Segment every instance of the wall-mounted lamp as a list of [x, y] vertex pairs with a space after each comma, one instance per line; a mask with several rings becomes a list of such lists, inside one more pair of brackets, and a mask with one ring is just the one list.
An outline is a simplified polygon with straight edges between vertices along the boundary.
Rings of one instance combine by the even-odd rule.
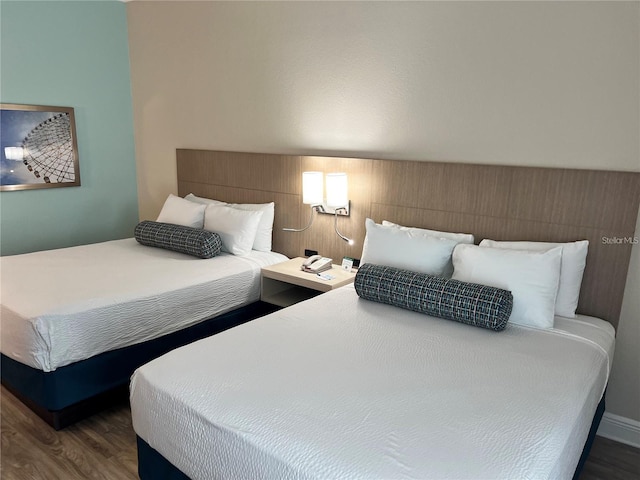
[[307, 230], [312, 224], [314, 217], [314, 212], [322, 209], [324, 184], [323, 186], [323, 172], [308, 171], [310, 172], [303, 172], [302, 177], [303, 204], [307, 204], [310, 205], [310, 215], [308, 223], [303, 229], [283, 228], [284, 231], [295, 232], [301, 232]]
[[24, 159], [24, 151], [23, 147], [5, 147], [4, 149], [5, 155], [6, 160], [21, 161]]
[[346, 173], [331, 173], [326, 175], [327, 201], [327, 206], [334, 210], [334, 227], [336, 234], [350, 245], [354, 244], [353, 240], [340, 233], [337, 226], [337, 219], [340, 212], [346, 212], [346, 216], [349, 214], [348, 185]]
[[349, 205], [346, 173], [332, 173], [326, 175], [326, 185], [327, 193], [326, 202], [324, 202], [323, 189], [323, 172], [303, 172], [302, 186], [303, 192], [303, 203], [310, 205], [311, 209], [308, 225], [301, 229], [283, 228], [284, 231], [295, 232], [301, 232], [307, 230], [313, 222], [315, 212], [334, 215], [334, 228], [337, 235], [351, 245], [353, 245], [354, 241], [340, 233], [337, 227], [337, 216], [349, 216]]
[[303, 172], [302, 179], [303, 203], [313, 206], [316, 205], [321, 205], [323, 202], [323, 172], [310, 171], [308, 172]]
[[346, 207], [349, 203], [348, 198], [347, 173], [330, 173], [326, 175], [326, 187], [327, 193], [326, 202], [327, 206], [333, 208]]

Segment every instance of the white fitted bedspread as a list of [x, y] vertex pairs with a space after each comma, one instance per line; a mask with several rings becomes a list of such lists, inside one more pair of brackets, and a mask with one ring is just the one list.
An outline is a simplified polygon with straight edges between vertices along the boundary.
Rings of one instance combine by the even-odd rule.
[[509, 324], [503, 332], [495, 332], [360, 299], [350, 285], [173, 351], [136, 370], [131, 383], [131, 404], [135, 433], [193, 480], [217, 478], [286, 479], [571, 479], [577, 464], [596, 408], [606, 386], [614, 345], [614, 329], [608, 322], [584, 316], [573, 320], [556, 317], [556, 329], [543, 331]]
[[22, 363], [46, 372], [104, 352], [150, 340], [258, 300], [260, 295], [260, 267], [287, 260], [285, 256], [277, 253], [252, 251], [246, 258], [225, 254], [206, 260], [166, 250], [141, 245], [132, 238], [0, 258], [1, 292], [1, 352]]

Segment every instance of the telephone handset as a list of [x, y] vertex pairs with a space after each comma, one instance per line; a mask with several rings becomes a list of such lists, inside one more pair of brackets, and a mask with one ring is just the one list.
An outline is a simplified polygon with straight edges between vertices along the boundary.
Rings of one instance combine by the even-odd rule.
[[328, 270], [332, 268], [332, 258], [323, 257], [320, 255], [312, 255], [304, 261], [301, 267], [301, 270], [311, 273], [319, 273]]

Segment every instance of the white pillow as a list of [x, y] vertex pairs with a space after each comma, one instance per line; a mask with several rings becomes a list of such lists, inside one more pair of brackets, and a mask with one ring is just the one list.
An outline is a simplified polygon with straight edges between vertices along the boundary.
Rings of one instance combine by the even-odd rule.
[[[444, 238], [454, 240], [458, 243], [474, 244], [474, 236], [471, 234], [466, 234], [447, 232], [438, 231], [419, 228], [402, 226], [385, 220], [383, 220], [382, 225], [385, 226], [390, 226], [415, 232], [439, 238]], [[441, 275], [450, 278], [453, 272], [453, 265], [450, 259]]]
[[204, 213], [206, 206], [190, 202], [180, 197], [170, 194], [166, 200], [156, 222], [168, 223], [201, 229], [203, 228], [204, 217]]
[[453, 249], [458, 242], [450, 239], [439, 238], [409, 229], [404, 229], [376, 224], [373, 220], [367, 218], [365, 222], [366, 233], [361, 260], [361, 264], [368, 263], [394, 267], [434, 275], [442, 275], [451, 257]]
[[538, 252], [523, 250], [515, 250], [481, 247], [473, 245], [459, 244], [453, 252], [454, 273], [452, 278], [457, 280], [496, 287], [511, 291], [513, 296], [513, 308], [509, 321], [511, 323], [539, 328], [552, 328], [554, 324], [554, 310], [560, 274], [562, 251], [560, 247]]
[[240, 256], [246, 256], [251, 250], [253, 245], [260, 220], [263, 214], [263, 211], [246, 211], [237, 209], [224, 205], [219, 205], [211, 204], [206, 206], [204, 218], [204, 229], [220, 234], [222, 242], [222, 250]]
[[257, 234], [252, 248], [255, 250], [269, 252], [272, 250], [272, 241], [273, 227], [275, 212], [275, 206], [274, 202], [262, 204], [232, 204], [212, 199], [196, 196], [191, 193], [184, 197], [190, 201], [208, 205], [212, 204], [217, 205], [225, 205], [242, 210], [253, 210], [262, 211], [263, 215], [260, 221]]
[[203, 197], [201, 197], [197, 196], [192, 193], [190, 193], [184, 197], [186, 201], [187, 200], [196, 203], [207, 205], [211, 204], [220, 205], [227, 205], [227, 203], [225, 202], [220, 201]]
[[253, 211], [262, 211], [263, 214], [258, 226], [258, 230], [254, 241], [253, 248], [254, 250], [266, 252], [270, 252], [272, 248], [272, 238], [275, 208], [274, 202], [263, 204], [229, 204], [230, 207], [242, 210]]
[[519, 241], [513, 242], [502, 242], [485, 239], [479, 245], [485, 247], [539, 251], [547, 250], [557, 247], [562, 247], [562, 254], [560, 278], [555, 307], [555, 313], [560, 316], [574, 318], [578, 303], [583, 274], [585, 268], [588, 248], [588, 240], [564, 243], [534, 242]]
[[411, 230], [423, 233], [432, 236], [440, 238], [445, 238], [455, 240], [459, 243], [472, 244], [474, 243], [474, 236], [471, 234], [467, 234], [447, 232], [425, 229], [414, 227], [408, 227], [393, 223], [389, 221], [383, 220], [382, 225], [385, 226], [391, 226], [403, 229]]

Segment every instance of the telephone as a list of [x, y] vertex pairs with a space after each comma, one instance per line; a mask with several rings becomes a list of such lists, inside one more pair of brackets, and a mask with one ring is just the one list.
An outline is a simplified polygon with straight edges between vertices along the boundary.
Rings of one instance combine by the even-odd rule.
[[332, 268], [332, 258], [323, 257], [320, 255], [312, 255], [302, 263], [301, 270], [310, 273], [319, 273], [328, 270]]

